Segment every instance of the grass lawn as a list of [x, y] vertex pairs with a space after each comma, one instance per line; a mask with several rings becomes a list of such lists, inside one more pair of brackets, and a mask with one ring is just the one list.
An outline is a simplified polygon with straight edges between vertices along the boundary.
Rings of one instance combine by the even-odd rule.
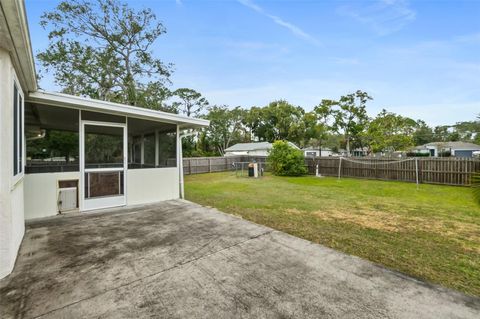
[[185, 181], [186, 198], [203, 205], [211, 206], [254, 222], [354, 255], [364, 258], [421, 279], [456, 289], [472, 295], [480, 295], [480, 207], [476, 206], [469, 188], [431, 185], [420, 185], [418, 191], [415, 184], [399, 182], [390, 182], [367, 180], [306, 177], [285, 177], [267, 176], [259, 180], [237, 177], [229, 172], [186, 176]]

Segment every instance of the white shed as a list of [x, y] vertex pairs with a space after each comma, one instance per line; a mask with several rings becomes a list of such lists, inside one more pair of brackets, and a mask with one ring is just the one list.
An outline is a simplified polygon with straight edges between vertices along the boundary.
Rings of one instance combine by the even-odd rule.
[[[254, 142], [250, 143], [238, 143], [226, 149], [224, 156], [239, 156], [243, 155], [252, 156], [268, 156], [268, 152], [273, 148], [273, 144], [268, 142]], [[299, 149], [294, 143], [288, 142], [289, 145], [297, 149]]]

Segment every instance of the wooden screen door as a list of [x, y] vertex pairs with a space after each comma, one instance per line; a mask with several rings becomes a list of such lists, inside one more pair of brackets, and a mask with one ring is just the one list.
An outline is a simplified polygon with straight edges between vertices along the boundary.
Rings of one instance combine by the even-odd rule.
[[86, 121], [82, 121], [81, 130], [80, 143], [81, 186], [81, 211], [120, 206], [126, 205], [126, 186], [127, 160], [127, 140], [126, 125], [115, 123]]

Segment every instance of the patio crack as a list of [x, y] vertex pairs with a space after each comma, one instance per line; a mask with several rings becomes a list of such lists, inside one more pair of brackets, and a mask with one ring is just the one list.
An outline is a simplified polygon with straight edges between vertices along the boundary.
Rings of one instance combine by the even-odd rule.
[[[278, 231], [272, 229], [265, 232], [252, 236], [251, 236], [246, 239], [233, 244], [210, 253], [179, 262], [170, 267], [166, 268], [154, 273], [145, 276], [120, 285], [82, 299], [78, 300], [57, 308], [48, 311], [42, 314], [32, 317], [35, 318], [41, 318], [48, 315], [58, 311], [80, 303], [87, 300], [93, 299], [97, 297], [105, 294], [112, 291], [118, 290], [136, 283], [139, 283], [149, 278], [157, 276], [173, 270], [183, 266], [214, 255], [238, 246], [242, 245], [247, 242], [251, 241]], [[138, 287], [139, 284], [131, 286], [133, 288]]]

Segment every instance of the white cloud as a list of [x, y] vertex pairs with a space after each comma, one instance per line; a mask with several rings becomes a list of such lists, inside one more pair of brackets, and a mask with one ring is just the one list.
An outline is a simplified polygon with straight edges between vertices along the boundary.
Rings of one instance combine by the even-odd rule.
[[338, 12], [342, 15], [350, 17], [369, 27], [376, 33], [381, 36], [390, 34], [400, 30], [416, 19], [416, 12], [410, 7], [407, 0], [378, 0], [371, 5], [364, 5], [364, 2], [359, 3], [359, 2], [349, 5], [344, 5], [338, 8]]
[[360, 63], [360, 61], [356, 58], [352, 58], [334, 57], [330, 58], [330, 59], [333, 63], [341, 65], [359, 65]]
[[247, 7], [250, 8], [259, 13], [264, 13], [263, 9], [251, 1], [249, 0], [238, 0], [238, 2]]
[[238, 0], [239, 3], [269, 18], [275, 23], [280, 26], [285, 28], [297, 37], [302, 39], [314, 45], [319, 46], [320, 42], [315, 38], [311, 35], [304, 31], [299, 27], [291, 23], [286, 21], [279, 17], [265, 12], [262, 8], [253, 2], [249, 0]]
[[455, 37], [456, 42], [458, 42], [464, 44], [480, 44], [480, 32], [476, 33], [459, 36], [456, 39]]

